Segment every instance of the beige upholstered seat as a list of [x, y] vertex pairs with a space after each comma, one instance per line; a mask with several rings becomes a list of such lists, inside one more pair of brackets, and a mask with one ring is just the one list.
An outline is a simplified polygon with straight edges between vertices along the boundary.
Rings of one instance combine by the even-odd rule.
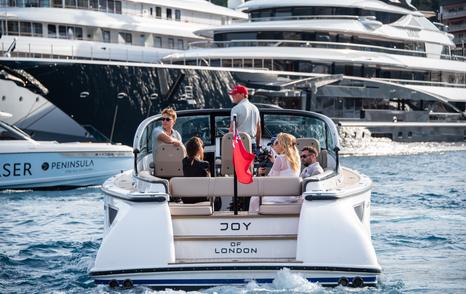
[[297, 138], [297, 148], [300, 153], [302, 149], [307, 146], [312, 146], [317, 149], [316, 150], [320, 151], [320, 144], [318, 140], [314, 138]]
[[[205, 197], [228, 196], [233, 196], [233, 177], [173, 177], [170, 181], [170, 193], [172, 197]], [[301, 196], [302, 183], [302, 179], [298, 177], [254, 177], [252, 183], [247, 185], [238, 183], [238, 196], [242, 197], [253, 196]]]
[[159, 144], [155, 153], [154, 154], [154, 175], [158, 177], [163, 177], [165, 178], [179, 176], [183, 176], [182, 159], [186, 156], [186, 152], [185, 147], [181, 145], [177, 147], [172, 144], [161, 143]]
[[320, 166], [324, 169], [328, 167], [328, 151], [326, 150], [321, 150], [319, 153], [318, 159]]
[[[233, 138], [233, 133], [227, 133], [222, 137], [221, 144], [221, 169], [220, 174], [224, 176], [226, 175], [233, 176], [233, 160], [232, 156], [233, 150], [232, 142]], [[239, 133], [241, 140], [242, 140], [246, 150], [250, 153], [252, 149], [252, 145], [250, 136], [247, 133], [241, 132]]]

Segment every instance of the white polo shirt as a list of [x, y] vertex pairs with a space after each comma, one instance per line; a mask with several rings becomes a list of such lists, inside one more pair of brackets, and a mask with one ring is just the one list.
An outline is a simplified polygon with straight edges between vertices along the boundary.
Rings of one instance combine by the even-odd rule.
[[257, 124], [260, 120], [260, 116], [258, 108], [253, 104], [249, 101], [250, 100], [246, 98], [241, 101], [235, 106], [231, 110], [231, 121], [233, 121], [233, 117], [236, 113], [237, 129], [240, 132], [246, 132], [253, 140], [256, 136], [257, 130]]

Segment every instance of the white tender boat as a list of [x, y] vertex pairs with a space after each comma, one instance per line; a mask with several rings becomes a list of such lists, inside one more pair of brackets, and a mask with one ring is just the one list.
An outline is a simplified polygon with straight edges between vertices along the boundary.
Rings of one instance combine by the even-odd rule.
[[[261, 204], [257, 213], [226, 209], [215, 211], [213, 204], [213, 197], [221, 197], [225, 208], [234, 193], [232, 158], [231, 133], [227, 133], [230, 118], [228, 109], [209, 109], [178, 112], [176, 127], [185, 141], [196, 134], [205, 142], [205, 159], [211, 161], [212, 177], [183, 177], [181, 163], [185, 149], [163, 144], [152, 153], [152, 129], [162, 123], [160, 114], [142, 121], [136, 133], [134, 147], [137, 154], [137, 170], [124, 172], [109, 179], [102, 186], [105, 196], [105, 226], [103, 239], [90, 274], [97, 284], [128, 287], [139, 284], [157, 288], [204, 288], [222, 285], [239, 285], [254, 280], [260, 283], [271, 283], [278, 270], [286, 267], [292, 272], [299, 273], [308, 280], [327, 286], [346, 285], [358, 287], [376, 284], [381, 271], [371, 239], [370, 217], [371, 179], [355, 171], [339, 165], [339, 140], [335, 125], [328, 117], [308, 111], [265, 108], [261, 110], [263, 142], [282, 131], [291, 133], [298, 138], [298, 148], [311, 144], [322, 150], [319, 157], [325, 173], [304, 179], [297, 177], [255, 177], [250, 185], [237, 184], [237, 196], [242, 199], [249, 196], [279, 196], [288, 195], [300, 199], [289, 203]], [[209, 201], [192, 204], [169, 202], [171, 198], [208, 197]], [[249, 137], [243, 135], [246, 148], [251, 148]]]
[[101, 184], [109, 177], [132, 167], [132, 150], [129, 146], [101, 143], [58, 143], [54, 141], [34, 141], [26, 134], [17, 128], [0, 121], [0, 189], [46, 188], [55, 187], [75, 187]]

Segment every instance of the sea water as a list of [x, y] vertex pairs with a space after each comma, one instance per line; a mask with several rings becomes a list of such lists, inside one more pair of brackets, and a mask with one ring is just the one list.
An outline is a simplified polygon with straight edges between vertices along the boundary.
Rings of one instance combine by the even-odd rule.
[[[372, 198], [372, 237], [379, 261], [383, 269], [378, 287], [358, 289], [340, 287], [328, 289], [306, 281], [298, 274], [294, 274], [285, 269], [277, 272], [273, 285], [262, 285], [252, 282], [242, 287], [218, 287], [200, 291], [204, 293], [414, 293], [466, 293], [466, 151], [437, 151], [443, 148], [430, 148], [412, 152], [417, 145], [408, 145], [407, 155], [391, 155], [394, 150], [390, 148], [376, 156], [351, 156], [342, 158], [342, 164], [357, 170], [371, 177], [374, 183]], [[96, 286], [88, 275], [101, 240], [103, 227], [103, 195], [97, 187], [63, 191], [5, 191], [0, 194], [0, 293], [151, 293], [150, 289], [140, 286], [129, 290], [111, 289], [102, 285]], [[185, 293], [181, 291], [165, 290], [166, 293]]]

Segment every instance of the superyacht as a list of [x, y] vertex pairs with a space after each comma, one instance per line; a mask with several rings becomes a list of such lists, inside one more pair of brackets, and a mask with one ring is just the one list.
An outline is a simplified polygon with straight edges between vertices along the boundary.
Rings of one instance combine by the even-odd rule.
[[83, 127], [95, 138], [131, 144], [134, 133], [139, 123], [167, 106], [173, 106], [179, 109], [222, 108], [232, 107], [227, 93], [236, 83], [246, 84], [251, 90], [251, 100], [257, 103], [278, 104], [283, 107], [310, 110], [329, 116], [339, 123], [342, 138], [363, 136], [384, 137], [397, 141], [463, 141], [465, 137], [466, 61], [450, 53], [453, 48], [452, 36], [438, 28], [406, 1], [365, 0], [361, 1], [333, 1], [332, 5], [320, 0], [305, 1], [291, 0], [281, 2], [262, 0], [245, 2], [231, 0], [229, 6], [249, 14], [249, 18], [233, 22], [233, 16], [222, 25], [196, 30], [199, 37], [212, 37], [213, 41], [194, 41], [189, 50], [176, 52], [162, 58], [162, 63], [69, 59], [31, 59], [23, 57], [0, 57], [0, 63], [15, 70], [22, 69], [34, 77], [50, 91], [43, 96]]

